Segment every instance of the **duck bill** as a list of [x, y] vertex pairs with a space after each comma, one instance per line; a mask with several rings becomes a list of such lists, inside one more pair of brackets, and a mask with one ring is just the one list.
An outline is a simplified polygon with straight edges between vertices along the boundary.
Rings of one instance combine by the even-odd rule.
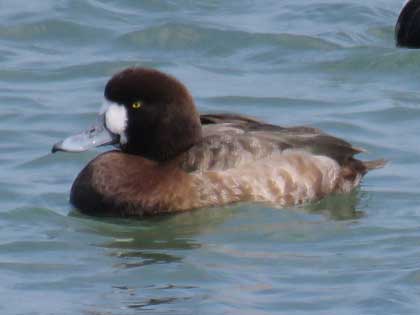
[[58, 151], [73, 152], [81, 152], [97, 147], [107, 145], [117, 144], [119, 141], [119, 136], [112, 133], [106, 128], [105, 123], [105, 115], [103, 114], [98, 117], [96, 121], [91, 127], [80, 133], [75, 135], [70, 136], [63, 140], [55, 144], [52, 149], [52, 154]]

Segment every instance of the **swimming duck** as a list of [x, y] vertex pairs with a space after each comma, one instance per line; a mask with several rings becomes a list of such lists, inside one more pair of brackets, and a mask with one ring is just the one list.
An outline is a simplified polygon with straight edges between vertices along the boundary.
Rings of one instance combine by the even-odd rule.
[[409, 0], [406, 1], [400, 14], [397, 21], [395, 28], [395, 38], [397, 46], [412, 48], [420, 48], [420, 0]]
[[345, 141], [327, 134], [318, 129], [300, 126], [286, 128], [266, 123], [253, 118], [235, 114], [198, 114], [192, 96], [184, 85], [175, 78], [156, 70], [136, 67], [124, 70], [113, 76], [106, 85], [104, 94], [105, 100], [96, 122], [84, 132], [66, 139], [54, 145], [52, 151], [84, 151], [94, 147], [111, 144], [116, 145], [119, 149], [103, 153], [88, 163], [75, 180], [71, 189], [70, 202], [85, 214], [111, 216], [141, 216], [177, 212], [238, 202], [267, 202], [283, 206], [299, 204], [316, 200], [335, 192], [349, 192], [358, 185], [366, 171], [384, 166], [383, 160], [363, 162], [352, 157], [362, 151]]

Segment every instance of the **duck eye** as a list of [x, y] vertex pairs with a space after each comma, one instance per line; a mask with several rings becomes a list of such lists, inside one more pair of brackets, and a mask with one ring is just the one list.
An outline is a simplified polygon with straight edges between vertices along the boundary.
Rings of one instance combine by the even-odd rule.
[[132, 107], [133, 109], [137, 109], [141, 108], [142, 104], [141, 102], [136, 102], [132, 104]]

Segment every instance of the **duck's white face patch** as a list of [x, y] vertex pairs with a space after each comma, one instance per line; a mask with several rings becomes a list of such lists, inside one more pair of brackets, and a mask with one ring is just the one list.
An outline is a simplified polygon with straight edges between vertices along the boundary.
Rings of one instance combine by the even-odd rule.
[[120, 135], [120, 143], [123, 144], [127, 143], [126, 129], [127, 125], [128, 117], [126, 108], [122, 105], [116, 103], [105, 101], [101, 108], [100, 113], [105, 115], [105, 124], [108, 130], [115, 134]]

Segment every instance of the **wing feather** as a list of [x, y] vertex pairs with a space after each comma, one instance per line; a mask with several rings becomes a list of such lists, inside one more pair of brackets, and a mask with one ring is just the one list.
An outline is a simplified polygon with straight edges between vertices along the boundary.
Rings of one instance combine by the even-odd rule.
[[203, 114], [201, 118], [203, 129], [203, 140], [188, 151], [182, 158], [182, 168], [188, 172], [212, 170], [223, 170], [241, 166], [266, 158], [274, 154], [278, 154], [287, 149], [296, 149], [327, 156], [335, 160], [340, 164], [344, 164], [356, 154], [363, 151], [354, 147], [348, 142], [336, 137], [326, 134], [319, 129], [304, 126], [284, 127], [269, 124], [251, 117], [233, 114]]

